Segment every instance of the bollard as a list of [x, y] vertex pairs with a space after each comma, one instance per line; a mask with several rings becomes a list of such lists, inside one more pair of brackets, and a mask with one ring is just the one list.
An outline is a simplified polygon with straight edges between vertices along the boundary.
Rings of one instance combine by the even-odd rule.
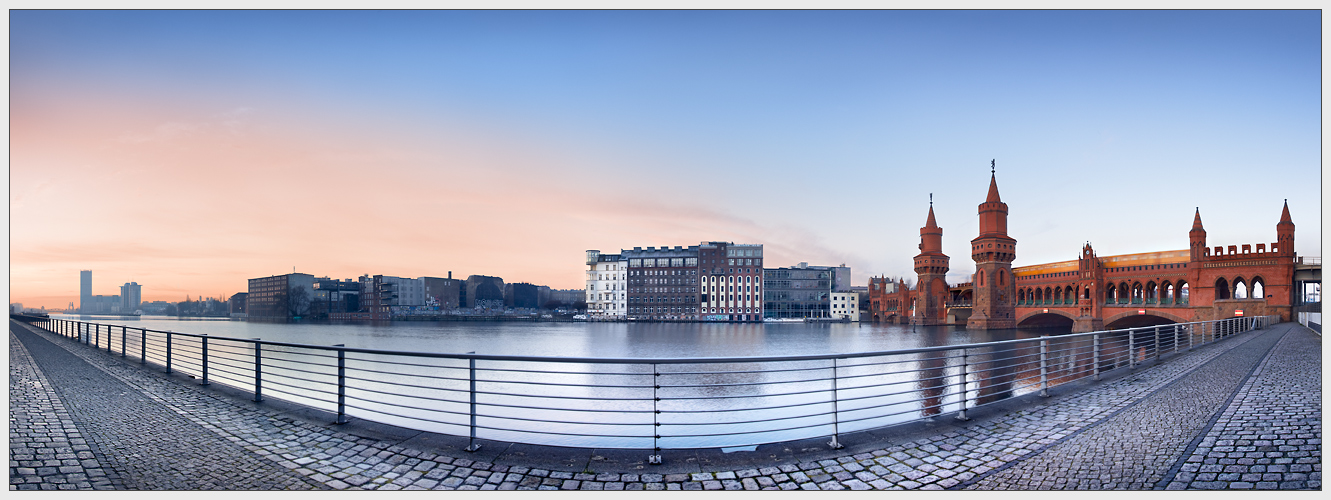
[[963, 421], [970, 420], [966, 414], [968, 399], [968, 359], [966, 350], [962, 349], [960, 377], [961, 383], [960, 396], [960, 410], [956, 418]]
[[[337, 413], [336, 424], [343, 424], [347, 423], [345, 412], [345, 349], [338, 349], [338, 373], [337, 377], [338, 391]], [[345, 347], [345, 344], [336, 344], [335, 347]]]
[[1048, 397], [1047, 368], [1047, 357], [1048, 345], [1047, 336], [1041, 336], [1040, 345], [1040, 382], [1041, 386], [1040, 395], [1042, 397]]
[[[464, 450], [468, 452], [475, 452], [481, 448], [480, 444], [475, 443], [476, 433], [476, 379], [475, 372], [476, 362], [475, 358], [469, 358], [470, 399], [470, 432], [469, 445]], [[475, 354], [474, 350], [467, 354]]]

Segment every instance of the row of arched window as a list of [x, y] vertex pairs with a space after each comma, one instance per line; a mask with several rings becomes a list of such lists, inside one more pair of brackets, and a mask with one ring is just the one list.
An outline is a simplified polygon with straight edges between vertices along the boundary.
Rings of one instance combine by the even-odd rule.
[[[1111, 283], [1107, 284], [1104, 296], [1105, 304], [1132, 304], [1187, 305], [1189, 298], [1189, 285], [1184, 281], [1175, 282], [1166, 281], [1159, 284], [1153, 281], [1129, 283], [1125, 281], [1116, 285]], [[1077, 305], [1082, 300], [1091, 300], [1091, 292], [1089, 288], [1083, 289], [1082, 294], [1077, 294], [1071, 285], [1059, 287], [1029, 288], [1018, 290], [1018, 305]], [[1222, 277], [1215, 282], [1215, 299], [1226, 299], [1265, 298], [1264, 285], [1262, 277], [1253, 277], [1250, 282], [1241, 277], [1236, 277], [1232, 282]]]

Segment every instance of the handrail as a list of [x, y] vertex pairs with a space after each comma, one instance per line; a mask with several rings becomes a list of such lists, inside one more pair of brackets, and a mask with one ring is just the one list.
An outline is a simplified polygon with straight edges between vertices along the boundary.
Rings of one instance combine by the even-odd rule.
[[[203, 384], [223, 384], [251, 392], [256, 403], [272, 397], [336, 412], [338, 424], [347, 422], [349, 408], [359, 418], [471, 438], [467, 451], [479, 449], [478, 437], [535, 444], [655, 450], [648, 463], [659, 463], [662, 448], [702, 448], [749, 445], [831, 435], [830, 446], [837, 448], [840, 433], [876, 428], [951, 413], [964, 420], [967, 410], [1015, 395], [1038, 393], [1046, 397], [1050, 386], [1093, 377], [1114, 369], [1134, 369], [1143, 363], [1276, 322], [1277, 316], [1259, 316], [966, 344], [834, 354], [673, 358], [598, 358], [403, 351], [323, 345], [156, 330], [54, 318], [16, 318], [120, 357], [135, 357], [171, 372], [202, 376]], [[855, 363], [846, 359], [886, 358]]]

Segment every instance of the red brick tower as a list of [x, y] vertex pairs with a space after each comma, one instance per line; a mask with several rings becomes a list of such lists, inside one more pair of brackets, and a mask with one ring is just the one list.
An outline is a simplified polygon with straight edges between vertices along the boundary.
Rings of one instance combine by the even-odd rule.
[[[1186, 274], [1189, 285], [1190, 303], [1194, 305], [1203, 305], [1210, 307], [1215, 297], [1214, 289], [1202, 282], [1202, 270], [1209, 255], [1206, 240], [1206, 232], [1203, 226], [1198, 206], [1195, 212], [1194, 221], [1189, 234], [1190, 249], [1188, 270]], [[1202, 319], [1211, 319], [1209, 316]]]
[[974, 297], [972, 313], [966, 328], [983, 330], [1015, 328], [1015, 285], [1012, 273], [1012, 262], [1015, 258], [1015, 240], [1007, 235], [1007, 224], [1008, 206], [1001, 201], [996, 183], [996, 175], [991, 172], [991, 181], [986, 201], [979, 205], [979, 236], [972, 240], [972, 258], [976, 264], [976, 273], [974, 279]]
[[1282, 215], [1280, 220], [1276, 226], [1277, 232], [1277, 242], [1279, 255], [1286, 256], [1294, 256], [1294, 242], [1295, 226], [1290, 216], [1287, 199], [1282, 210]]
[[942, 230], [936, 223], [931, 201], [926, 225], [920, 229], [921, 241], [919, 247], [921, 251], [914, 259], [914, 268], [917, 274], [917, 283], [914, 295], [915, 307], [913, 323], [924, 325], [937, 325], [946, 324], [946, 308], [945, 303], [949, 290], [944, 277], [949, 269], [950, 258], [941, 252], [941, 244]]
[[1077, 292], [1078, 317], [1074, 319], [1073, 332], [1077, 333], [1098, 331], [1104, 329], [1104, 325], [1102, 308], [1104, 300], [1102, 286], [1104, 273], [1102, 264], [1089, 243], [1083, 246], [1083, 252], [1079, 257], [1079, 284]]

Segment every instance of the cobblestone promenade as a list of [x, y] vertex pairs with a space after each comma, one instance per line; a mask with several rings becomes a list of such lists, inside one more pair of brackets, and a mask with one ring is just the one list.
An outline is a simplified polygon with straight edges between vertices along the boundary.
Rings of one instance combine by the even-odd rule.
[[476, 455], [408, 433], [361, 432], [353, 425], [339, 426], [196, 384], [10, 320], [10, 490], [344, 490], [348, 489], [405, 490], [867, 490], [872, 489], [1073, 490], [1321, 490], [1321, 336], [1295, 323], [1285, 323], [1204, 346], [1115, 378], [1053, 393], [1052, 397], [974, 411], [972, 421], [925, 423], [846, 436], [843, 451], [807, 443], [781, 443], [746, 452], [665, 454], [666, 465], [644, 465], [645, 452], [587, 451], [581, 460], [538, 460], [532, 447], [490, 442]]

